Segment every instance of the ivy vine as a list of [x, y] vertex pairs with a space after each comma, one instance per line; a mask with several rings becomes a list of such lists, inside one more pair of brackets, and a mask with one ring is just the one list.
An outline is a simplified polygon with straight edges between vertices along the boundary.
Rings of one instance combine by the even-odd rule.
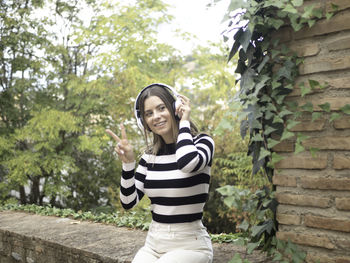
[[[238, 61], [235, 72], [240, 75], [239, 83], [240, 89], [236, 97], [232, 99], [232, 106], [237, 100], [242, 107], [238, 115], [241, 122], [240, 129], [242, 140], [248, 133], [249, 139], [248, 155], [252, 156], [253, 174], [263, 171], [272, 183], [273, 171], [275, 164], [285, 158], [272, 150], [276, 145], [286, 140], [295, 140], [295, 153], [299, 153], [305, 150], [302, 143], [308, 137], [301, 133], [296, 133], [291, 130], [299, 123], [299, 119], [304, 112], [310, 112], [313, 122], [321, 117], [323, 113], [314, 111], [314, 105], [310, 102], [300, 105], [295, 102], [291, 102], [285, 99], [293, 91], [298, 73], [298, 66], [304, 61], [296, 53], [274, 36], [274, 32], [285, 26], [293, 27], [294, 31], [298, 31], [304, 27], [312, 27], [318, 19], [325, 17], [329, 20], [339, 8], [331, 3], [332, 11], [324, 14], [324, 10], [311, 4], [304, 4], [304, 0], [232, 0], [224, 19], [230, 22], [228, 28], [224, 34], [224, 40], [228, 41], [233, 34], [233, 43], [228, 56], [228, 62], [238, 53]], [[255, 234], [259, 234], [258, 239], [253, 235], [250, 239], [256, 243], [260, 240], [260, 247], [272, 247], [268, 244], [276, 244], [275, 235], [277, 228], [277, 223], [274, 216], [272, 225], [271, 218], [260, 221], [255, 228]], [[326, 88], [328, 83], [322, 83], [311, 79], [306, 83], [298, 83], [302, 98], [316, 89]], [[340, 113], [335, 112], [331, 113], [330, 104], [326, 103], [318, 106], [325, 112], [331, 114], [329, 121], [333, 121], [341, 117]], [[277, 204], [272, 193], [270, 202], [265, 203], [263, 209], [269, 209], [275, 213]], [[269, 250], [278, 260], [285, 259], [279, 251]], [[350, 104], [340, 109], [344, 114], [350, 114]], [[295, 257], [293, 262], [302, 262], [302, 257]], [[310, 151], [313, 155], [319, 150], [311, 147]], [[226, 192], [224, 196], [235, 195]], [[221, 0], [213, 0], [217, 2]]]

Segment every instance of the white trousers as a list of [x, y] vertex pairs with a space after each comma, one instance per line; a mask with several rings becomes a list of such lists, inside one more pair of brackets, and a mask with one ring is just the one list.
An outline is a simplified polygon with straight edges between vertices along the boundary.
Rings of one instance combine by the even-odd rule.
[[165, 224], [152, 221], [147, 236], [145, 244], [137, 253], [132, 263], [149, 263], [153, 262], [160, 263], [211, 263], [213, 259], [213, 251], [211, 241], [208, 232], [199, 219], [198, 221], [187, 223]]

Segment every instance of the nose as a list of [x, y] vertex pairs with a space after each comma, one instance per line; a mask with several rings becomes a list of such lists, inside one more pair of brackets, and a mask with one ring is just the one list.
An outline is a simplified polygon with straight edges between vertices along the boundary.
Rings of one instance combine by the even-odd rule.
[[158, 119], [160, 116], [160, 112], [156, 110], [157, 111], [154, 111], [153, 117], [155, 118], [153, 119]]

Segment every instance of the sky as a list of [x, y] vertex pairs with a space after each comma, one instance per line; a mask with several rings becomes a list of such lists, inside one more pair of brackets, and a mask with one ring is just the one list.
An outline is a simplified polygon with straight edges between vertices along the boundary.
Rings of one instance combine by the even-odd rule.
[[[230, 0], [220, 0], [215, 6], [207, 7], [211, 0], [165, 0], [170, 6], [169, 13], [173, 15], [174, 19], [170, 25], [165, 25], [161, 27], [159, 33], [160, 41], [169, 43], [169, 41], [177, 48], [181, 50], [185, 53], [189, 53], [192, 48], [197, 44], [203, 45], [207, 45], [209, 41], [216, 42], [222, 41], [223, 37], [221, 34], [226, 28], [227, 24], [221, 22], [229, 4]], [[179, 28], [185, 31], [197, 35], [198, 39], [199, 40], [193, 39], [189, 42], [183, 40], [183, 39], [174, 37], [173, 31], [177, 28]]]

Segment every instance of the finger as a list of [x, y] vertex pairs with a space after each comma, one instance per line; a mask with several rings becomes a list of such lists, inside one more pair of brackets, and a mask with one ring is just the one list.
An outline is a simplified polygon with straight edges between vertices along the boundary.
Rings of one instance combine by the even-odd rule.
[[185, 101], [189, 101], [189, 98], [183, 95], [179, 95], [181, 99]]
[[119, 156], [125, 155], [124, 154], [125, 152], [121, 149], [117, 147], [115, 147], [115, 150]]
[[112, 139], [115, 139], [118, 143], [120, 140], [120, 138], [113, 132], [109, 129], [106, 129], [106, 132], [114, 138]]
[[123, 124], [120, 124], [121, 133], [122, 137], [122, 139], [127, 139], [125, 128]]

